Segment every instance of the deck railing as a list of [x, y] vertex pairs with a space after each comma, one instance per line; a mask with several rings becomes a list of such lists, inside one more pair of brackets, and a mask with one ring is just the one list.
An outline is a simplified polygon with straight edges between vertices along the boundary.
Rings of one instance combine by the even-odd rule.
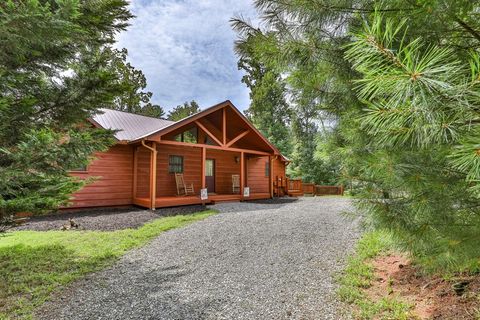
[[[277, 177], [273, 185], [278, 189], [285, 190], [285, 194], [292, 196], [300, 196], [305, 194], [316, 195], [343, 195], [344, 190], [342, 186], [318, 185], [313, 184], [315, 183], [303, 183], [302, 179], [293, 179], [287, 178], [284, 180]], [[280, 194], [277, 192], [277, 196]]]
[[344, 190], [343, 186], [332, 186], [320, 185], [316, 185], [315, 188], [315, 195], [343, 195], [344, 191]]
[[288, 185], [287, 183], [288, 189], [288, 191], [303, 191], [302, 180], [300, 179], [288, 179]]

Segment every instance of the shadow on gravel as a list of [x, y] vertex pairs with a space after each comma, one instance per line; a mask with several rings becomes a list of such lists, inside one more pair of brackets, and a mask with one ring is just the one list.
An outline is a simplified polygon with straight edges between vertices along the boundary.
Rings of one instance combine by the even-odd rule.
[[192, 214], [205, 209], [200, 205], [194, 205], [192, 206], [185, 206], [169, 208], [164, 208], [153, 211], [142, 209], [137, 207], [117, 208], [98, 208], [70, 211], [60, 211], [54, 214], [42, 216], [32, 217], [26, 223], [11, 230], [32, 230], [39, 231], [58, 230], [71, 219], [75, 220], [79, 225], [81, 230], [113, 231], [129, 228], [137, 228], [150, 221], [161, 217]]
[[[155, 304], [155, 310], [150, 310], [145, 314], [144, 310], [135, 310], [142, 311], [142, 317], [152, 319], [196, 319], [200, 320], [209, 318], [209, 314], [215, 313], [226, 303], [226, 299], [205, 295], [200, 298], [185, 300], [185, 295], [178, 292], [178, 287], [177, 280], [189, 274], [190, 272], [180, 269], [176, 266], [173, 266], [160, 269], [155, 269], [155, 272], [149, 272], [143, 273], [141, 278], [138, 281], [137, 286], [144, 286], [143, 295], [149, 300], [149, 304]], [[132, 316], [137, 313], [133, 310]]]
[[[225, 203], [221, 203], [218, 205], [221, 209], [218, 211], [223, 212], [243, 212], [264, 210], [277, 209], [289, 204], [299, 201], [299, 198], [289, 197], [284, 197], [280, 198], [277, 198], [261, 200], [254, 200], [246, 201], [241, 203], [237, 202]], [[212, 205], [208, 207], [212, 209], [217, 209], [216, 205]]]
[[[114, 268], [95, 280], [94, 283], [86, 279], [79, 285], [72, 286], [60, 295], [43, 306], [37, 313], [38, 319], [52, 319], [59, 315], [64, 319], [86, 320], [103, 318], [112, 319], [190, 319], [200, 320], [208, 319], [210, 314], [220, 309], [225, 303], [225, 299], [216, 298], [206, 295], [196, 299], [185, 299], [185, 292], [178, 291], [180, 279], [192, 273], [176, 265], [172, 265], [161, 268], [145, 268], [134, 272], [120, 273]], [[128, 282], [128, 286], [123, 285]], [[112, 294], [115, 298], [111, 298]]]
[[283, 198], [277, 198], [260, 200], [256, 200], [248, 201], [250, 203], [269, 204], [272, 205], [282, 205], [296, 202], [300, 199], [299, 198], [291, 197], [281, 197]]

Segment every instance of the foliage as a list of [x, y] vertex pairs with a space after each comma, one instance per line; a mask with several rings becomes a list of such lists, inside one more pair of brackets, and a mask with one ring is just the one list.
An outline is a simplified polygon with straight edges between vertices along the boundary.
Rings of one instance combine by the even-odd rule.
[[[474, 52], [472, 58], [455, 54], [453, 47], [426, 44], [424, 38], [410, 38], [406, 36], [405, 19], [396, 23], [391, 19], [375, 13], [370, 24], [364, 26], [363, 30], [355, 34], [355, 41], [349, 46], [345, 56], [362, 76], [357, 82], [358, 97], [365, 101], [365, 109], [358, 122], [370, 139], [369, 145], [373, 157], [382, 160], [375, 173], [367, 169], [363, 172], [374, 179], [365, 185], [360, 205], [368, 214], [372, 225], [381, 226], [389, 225], [389, 229], [401, 240], [403, 247], [411, 252], [429, 268], [461, 268], [480, 255], [480, 251], [473, 243], [477, 241], [480, 228], [479, 204], [477, 186], [470, 183], [477, 181], [475, 170], [477, 160], [464, 152], [466, 146], [461, 144], [463, 139], [478, 140], [477, 129], [473, 123], [478, 119], [478, 69], [474, 66], [478, 58]], [[383, 196], [372, 198], [372, 193], [379, 193]], [[470, 149], [471, 154], [476, 154], [476, 149]]]
[[356, 317], [360, 319], [413, 319], [409, 312], [412, 306], [400, 301], [396, 296], [388, 296], [376, 301], [371, 300], [364, 292], [364, 289], [371, 287], [374, 276], [374, 269], [369, 260], [387, 252], [391, 246], [391, 240], [388, 233], [378, 231], [364, 234], [357, 244], [355, 254], [349, 257], [346, 269], [343, 271], [338, 280], [340, 287], [338, 290], [339, 297], [344, 301], [357, 306]]
[[[242, 80], [250, 90], [251, 105], [246, 113], [257, 127], [292, 161], [288, 168], [290, 177], [300, 177], [305, 181], [320, 184], [335, 184], [338, 180], [338, 164], [326, 155], [321, 158], [316, 156], [316, 149], [325, 139], [329, 139], [330, 132], [324, 125], [324, 114], [320, 113], [319, 101], [303, 86], [312, 73], [308, 68], [300, 69], [290, 73], [279, 57], [283, 55], [284, 48], [277, 38], [277, 33], [273, 30], [262, 30], [253, 27], [242, 18], [234, 18], [231, 23], [240, 36], [236, 43], [236, 50], [239, 57], [238, 67], [246, 72]], [[315, 83], [309, 82], [310, 90], [316, 87]]]
[[[365, 223], [374, 228], [389, 230], [394, 236], [395, 241], [428, 269], [478, 270], [480, 250], [476, 244], [480, 233], [479, 190], [480, 161], [478, 124], [480, 23], [477, 3], [465, 0], [389, 1], [350, 0], [290, 1], [258, 0], [254, 2], [261, 15], [263, 34], [269, 33], [269, 41], [265, 43], [264, 57], [284, 76], [297, 119], [292, 119], [294, 134], [293, 170], [305, 177], [320, 166], [312, 160], [323, 147], [341, 164], [337, 168], [342, 180], [358, 197], [357, 205]], [[311, 139], [324, 124], [328, 135], [326, 146], [316, 146]]]
[[165, 114], [163, 108], [150, 102], [152, 96], [152, 92], [144, 92], [147, 85], [146, 78], [142, 71], [134, 68], [127, 60], [128, 52], [124, 47], [122, 50], [113, 49], [111, 52], [112, 57], [110, 65], [119, 83], [123, 90], [122, 94], [117, 96], [114, 100], [114, 107], [116, 110], [148, 116], [158, 118], [162, 118]]
[[53, 209], [68, 202], [68, 195], [86, 183], [68, 176], [68, 170], [86, 165], [93, 151], [105, 150], [112, 142], [111, 132], [91, 128], [85, 120], [96, 113], [99, 107], [113, 107], [116, 97], [121, 96], [126, 88], [119, 83], [116, 73], [110, 68], [112, 61], [112, 46], [116, 32], [126, 29], [128, 20], [133, 17], [127, 9], [127, 0], [80, 1], [76, 0], [62, 1], [42, 1], [38, 0], [20, 1], [7, 0], [0, 3], [0, 79], [0, 220], [16, 212], [27, 211], [38, 213]]
[[110, 265], [130, 249], [142, 246], [163, 232], [175, 228], [203, 219], [215, 213], [214, 211], [204, 211], [190, 215], [181, 215], [157, 219], [137, 229], [128, 229], [109, 232], [95, 231], [49, 231], [45, 232], [31, 231], [19, 231], [6, 233], [0, 240], [0, 305], [0, 318], [4, 319], [13, 318], [29, 318], [36, 307], [40, 305], [54, 293], [63, 287], [87, 274], [104, 268]]
[[200, 107], [196, 101], [192, 100], [190, 103], [186, 102], [182, 105], [179, 105], [172, 109], [168, 114], [167, 119], [170, 120], [174, 121], [178, 121], [201, 111]]
[[247, 32], [242, 33], [243, 25], [242, 21], [236, 20], [234, 25], [241, 37], [236, 43], [236, 51], [239, 57], [238, 66], [239, 69], [245, 71], [242, 81], [250, 90], [250, 97], [251, 103], [245, 114], [262, 133], [267, 138], [286, 156], [290, 156], [292, 149], [289, 125], [291, 117], [291, 111], [285, 99], [285, 86], [279, 72], [272, 66], [265, 62], [263, 57], [266, 53], [265, 50], [275, 50], [275, 47], [268, 47], [269, 41], [269, 34], [264, 35], [258, 30], [247, 29]]

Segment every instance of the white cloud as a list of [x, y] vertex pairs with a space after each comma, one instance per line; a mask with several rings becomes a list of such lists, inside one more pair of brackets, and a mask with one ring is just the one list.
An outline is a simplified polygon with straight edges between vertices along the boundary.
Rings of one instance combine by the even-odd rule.
[[149, 90], [153, 92], [153, 101], [168, 109], [186, 101], [195, 100], [203, 107], [207, 107], [227, 99], [229, 99], [242, 110], [249, 106], [248, 91], [241, 81], [242, 72], [237, 69], [237, 59], [233, 51], [233, 43], [236, 35], [231, 29], [229, 21], [233, 16], [242, 15], [248, 17], [255, 17], [255, 11], [250, 0], [133, 0], [130, 6], [136, 17], [128, 31], [118, 35], [118, 47], [126, 47], [129, 52], [129, 59], [134, 66], [142, 70], [147, 78]]

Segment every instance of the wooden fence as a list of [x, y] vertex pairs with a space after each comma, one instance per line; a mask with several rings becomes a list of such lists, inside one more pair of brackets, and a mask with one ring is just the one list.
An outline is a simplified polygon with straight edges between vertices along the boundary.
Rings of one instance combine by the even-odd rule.
[[303, 183], [302, 186], [304, 194], [315, 194], [315, 184], [311, 183]]
[[329, 186], [315, 185], [315, 195], [343, 195], [344, 191], [343, 186]]
[[316, 185], [312, 183], [303, 183], [301, 179], [293, 179], [287, 178], [284, 180], [280, 179], [277, 177], [274, 181], [274, 187], [276, 187], [275, 195], [280, 196], [286, 194], [290, 196], [302, 196], [305, 194], [322, 196], [320, 195], [343, 195], [344, 191], [343, 186], [338, 186]]

